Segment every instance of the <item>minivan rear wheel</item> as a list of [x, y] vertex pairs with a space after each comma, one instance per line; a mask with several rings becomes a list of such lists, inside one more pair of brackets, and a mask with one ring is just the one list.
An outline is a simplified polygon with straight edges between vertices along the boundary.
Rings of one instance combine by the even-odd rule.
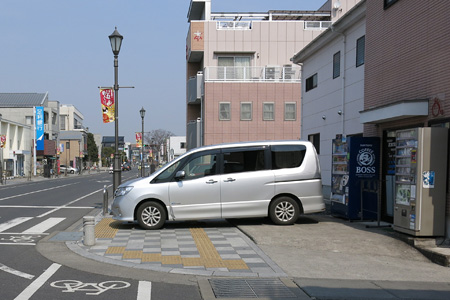
[[140, 205], [137, 211], [137, 220], [140, 226], [145, 229], [157, 229], [161, 228], [164, 224], [166, 219], [166, 214], [165, 210], [161, 204], [156, 202], [147, 202]]
[[271, 219], [275, 224], [280, 225], [290, 225], [294, 224], [297, 220], [299, 216], [299, 208], [298, 204], [295, 200], [291, 198], [286, 196], [282, 196], [274, 200], [271, 204], [269, 210], [269, 215]]

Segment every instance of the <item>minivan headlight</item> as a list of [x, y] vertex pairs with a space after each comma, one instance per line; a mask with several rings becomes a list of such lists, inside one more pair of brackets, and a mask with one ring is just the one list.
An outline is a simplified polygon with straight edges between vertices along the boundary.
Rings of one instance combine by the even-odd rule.
[[114, 194], [115, 197], [122, 196], [123, 196], [130, 192], [133, 188], [132, 186], [124, 186], [126, 187], [121, 187], [117, 188]]

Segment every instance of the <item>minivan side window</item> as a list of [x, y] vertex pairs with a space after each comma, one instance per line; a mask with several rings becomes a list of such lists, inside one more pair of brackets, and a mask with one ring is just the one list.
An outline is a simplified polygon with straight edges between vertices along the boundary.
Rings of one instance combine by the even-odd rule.
[[216, 164], [217, 156], [214, 152], [213, 154], [205, 154], [194, 158], [187, 163], [181, 170], [185, 172], [185, 176], [183, 180], [190, 180], [200, 178], [207, 176], [214, 175], [216, 174]]
[[271, 145], [272, 159], [272, 169], [294, 168], [298, 167], [302, 164], [306, 151], [306, 147], [303, 145]]
[[173, 174], [176, 170], [180, 164], [181, 160], [173, 164], [165, 170], [154, 179], [153, 178], [152, 183], [162, 183], [167, 182], [171, 180], [174, 174]]
[[224, 161], [224, 174], [236, 173], [241, 172], [248, 172], [253, 171], [264, 170], [265, 168], [264, 149], [247, 149], [249, 150], [242, 149], [242, 150], [226, 152], [223, 153]]

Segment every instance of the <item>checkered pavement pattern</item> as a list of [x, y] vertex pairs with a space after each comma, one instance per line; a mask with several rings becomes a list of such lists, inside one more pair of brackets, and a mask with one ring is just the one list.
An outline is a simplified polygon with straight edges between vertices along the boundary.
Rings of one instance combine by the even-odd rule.
[[208, 271], [217, 272], [221, 274], [239, 275], [274, 276], [285, 276], [287, 275], [247, 237], [235, 227], [219, 227], [207, 228], [197, 227], [191, 228], [180, 226], [180, 228], [170, 228], [158, 230], [143, 230], [138, 227], [123, 224], [110, 218], [104, 218], [95, 226], [96, 245], [85, 248], [89, 253], [110, 260], [116, 260], [133, 264], [137, 264], [145, 268], [159, 270], [177, 270], [177, 273], [183, 273], [183, 270], [192, 275], [196, 271]]

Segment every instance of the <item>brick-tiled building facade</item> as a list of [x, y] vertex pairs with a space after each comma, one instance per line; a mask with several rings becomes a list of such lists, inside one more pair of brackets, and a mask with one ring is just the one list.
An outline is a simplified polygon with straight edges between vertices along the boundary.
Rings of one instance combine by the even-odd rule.
[[[371, 0], [367, 2], [366, 19], [365, 78], [365, 89], [364, 110], [361, 114], [361, 120], [364, 124], [364, 136], [380, 136], [383, 141], [394, 134], [396, 130], [417, 127], [450, 127], [450, 19], [448, 15], [448, 1], [394, 0]], [[449, 177], [447, 174], [446, 219], [447, 237], [450, 231], [450, 208]], [[387, 191], [383, 191], [383, 199]]]

